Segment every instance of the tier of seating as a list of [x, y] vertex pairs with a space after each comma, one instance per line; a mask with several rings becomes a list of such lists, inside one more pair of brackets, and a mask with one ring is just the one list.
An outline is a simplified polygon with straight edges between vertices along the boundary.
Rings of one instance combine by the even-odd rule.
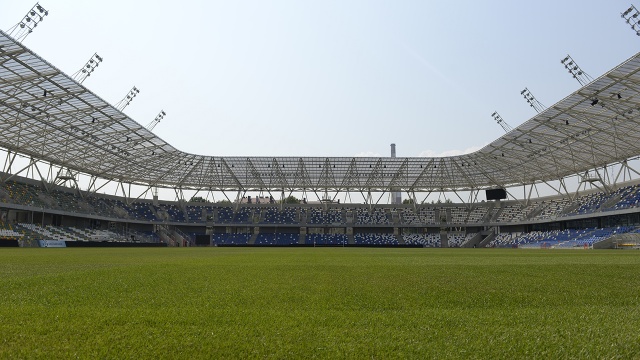
[[186, 206], [186, 214], [188, 223], [199, 223], [206, 222], [207, 218], [213, 211], [212, 207], [208, 206]]
[[619, 227], [578, 229], [573, 229], [546, 231], [534, 231], [526, 233], [513, 234], [507, 233], [499, 234], [490, 242], [489, 247], [508, 247], [531, 248], [588, 248], [592, 247], [594, 243], [604, 240], [614, 235], [636, 231], [636, 227], [624, 226]]
[[125, 203], [123, 199], [96, 194], [80, 194], [76, 190], [50, 186], [36, 185], [10, 180], [0, 184], [0, 201], [28, 206], [38, 209], [45, 209], [100, 216], [105, 218], [149, 222], [162, 222], [192, 224], [211, 222], [223, 224], [316, 225], [394, 225], [404, 226], [437, 225], [444, 222], [456, 224], [508, 223], [531, 220], [554, 220], [576, 215], [606, 212], [640, 207], [640, 185], [626, 186], [608, 194], [600, 192], [585, 193], [573, 200], [566, 198], [553, 198], [531, 202], [526, 205], [514, 202], [475, 204], [473, 208], [451, 204], [427, 204], [414, 207], [365, 207], [333, 206], [327, 209], [323, 206], [314, 207], [306, 204], [296, 205], [287, 205], [283, 208], [261, 204], [245, 204], [238, 206], [176, 202], [153, 202], [149, 200], [139, 200]]
[[297, 212], [295, 208], [286, 208], [281, 211], [277, 208], [274, 207], [272, 208], [263, 209], [264, 218], [262, 223], [267, 224], [296, 224], [300, 222], [297, 219]]
[[480, 223], [484, 217], [487, 213], [487, 209], [485, 207], [479, 206], [470, 211], [466, 222], [471, 224], [476, 223]]
[[475, 233], [450, 233], [448, 236], [448, 243], [449, 247], [461, 247], [462, 244], [466, 241], [472, 238], [477, 234]]
[[373, 211], [369, 211], [368, 209], [362, 208], [358, 208], [357, 211], [357, 219], [356, 223], [362, 225], [387, 225], [391, 223], [386, 213], [385, 213], [384, 209], [378, 208], [373, 209]]
[[344, 224], [345, 222], [342, 209], [335, 208], [331, 208], [326, 211], [324, 209], [314, 208], [310, 210], [310, 215], [307, 220], [309, 224], [322, 224], [326, 225], [333, 224]]
[[0, 221], [0, 240], [16, 240], [21, 238], [24, 236], [24, 232], [18, 231], [18, 229], [15, 229], [11, 224]]
[[539, 219], [546, 220], [550, 219], [557, 218], [566, 206], [570, 204], [570, 200], [565, 198], [560, 199], [554, 199], [550, 200], [546, 203], [542, 203], [541, 209], [539, 213], [532, 218], [534, 219]]
[[212, 235], [212, 240], [215, 245], [248, 245], [251, 235], [249, 234], [234, 234], [218, 233]]
[[436, 214], [435, 208], [429, 207], [423, 207], [418, 211], [418, 215], [420, 220], [423, 224], [435, 224], [436, 222]]
[[180, 222], [186, 222], [187, 217], [184, 210], [180, 208], [174, 204], [160, 204], [155, 207], [156, 211], [157, 217], [163, 221]]
[[359, 245], [372, 245], [370, 246], [379, 245], [398, 245], [399, 242], [396, 236], [392, 234], [368, 233], [359, 233], [354, 235], [354, 244]]
[[512, 204], [504, 206], [498, 216], [495, 222], [503, 223], [507, 223], [516, 220], [524, 220], [526, 217], [532, 210], [531, 206], [527, 206], [519, 203], [517, 204]]
[[128, 240], [128, 237], [109, 230], [91, 229], [82, 229], [74, 227], [66, 227], [49, 225], [43, 226], [31, 223], [18, 223], [15, 227], [20, 229], [32, 239], [37, 240], [51, 240], [74, 241], [119, 241]]
[[348, 236], [345, 234], [307, 234], [305, 238], [305, 244], [310, 245], [344, 245], [348, 244]]
[[250, 224], [254, 223], [254, 209], [249, 207], [242, 207], [234, 211], [234, 209], [230, 207], [221, 207], [217, 209], [218, 216], [217, 218], [219, 223], [232, 224], [230, 223], [239, 224]]
[[619, 210], [631, 208], [640, 206], [640, 185], [638, 186], [629, 186], [621, 189], [616, 192], [620, 199], [616, 201], [614, 205], [604, 210]]
[[599, 193], [594, 193], [585, 195], [580, 197], [579, 201], [575, 210], [570, 212], [572, 214], [584, 214], [599, 211], [602, 205], [617, 194], [608, 194], [597, 192]]
[[436, 233], [421, 234], [415, 233], [409, 234], [403, 234], [404, 243], [408, 245], [421, 245], [424, 247], [440, 247], [441, 243], [440, 234]]
[[578, 248], [586, 246], [588, 247], [592, 247], [594, 243], [601, 241], [615, 234], [620, 233], [625, 233], [631, 230], [631, 229], [624, 228], [613, 228], [595, 229], [589, 233], [586, 233], [577, 238], [570, 238], [560, 243], [555, 247], [560, 248]]
[[423, 224], [418, 214], [412, 209], [404, 208], [406, 209], [403, 209], [399, 212], [400, 216], [400, 220], [402, 224], [409, 225], [419, 225]]
[[493, 240], [492, 239], [486, 247], [518, 247], [520, 244], [525, 242], [525, 239], [519, 237], [520, 233], [500, 233], [495, 236]]
[[255, 245], [273, 245], [282, 246], [299, 244], [300, 234], [280, 233], [266, 233], [264, 234], [259, 234], [256, 238]]
[[447, 222], [449, 223], [456, 224], [463, 224], [467, 222], [468, 215], [469, 213], [468, 209], [461, 207], [450, 208], [450, 217]]

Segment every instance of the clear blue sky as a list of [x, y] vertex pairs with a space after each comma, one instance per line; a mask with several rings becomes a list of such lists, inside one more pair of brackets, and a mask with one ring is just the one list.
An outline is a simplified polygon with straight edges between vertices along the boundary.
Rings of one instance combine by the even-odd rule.
[[[84, 84], [95, 93], [115, 105], [135, 84], [142, 92], [124, 112], [144, 126], [163, 108], [168, 116], [154, 129], [156, 134], [179, 149], [203, 155], [312, 156], [388, 155], [390, 142], [398, 145], [398, 156], [440, 155], [480, 148], [504, 133], [489, 115], [496, 109], [513, 128], [536, 114], [519, 94], [526, 86], [547, 107], [580, 87], [559, 62], [569, 53], [585, 71], [595, 78], [640, 50], [640, 41], [619, 16], [631, 4], [627, 1], [542, 0], [533, 2], [511, 1], [259, 1], [82, 1], [42, 0], [50, 14], [23, 43], [69, 75], [78, 70], [95, 51], [105, 60]], [[21, 20], [35, 2], [0, 0], [0, 27], [6, 31]]]

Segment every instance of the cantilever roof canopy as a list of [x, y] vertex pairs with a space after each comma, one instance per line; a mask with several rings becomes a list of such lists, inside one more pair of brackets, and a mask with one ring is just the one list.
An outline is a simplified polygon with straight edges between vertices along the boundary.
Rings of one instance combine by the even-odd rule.
[[283, 189], [322, 189], [352, 191], [387, 191], [391, 189], [408, 191], [463, 190], [536, 183], [540, 181], [551, 181], [640, 155], [640, 53], [478, 151], [467, 155], [435, 158], [419, 157], [400, 158], [320, 157], [222, 157], [191, 154], [180, 151], [158, 137], [21, 44], [0, 30], [0, 147], [66, 168], [110, 180], [153, 186], [222, 190]]

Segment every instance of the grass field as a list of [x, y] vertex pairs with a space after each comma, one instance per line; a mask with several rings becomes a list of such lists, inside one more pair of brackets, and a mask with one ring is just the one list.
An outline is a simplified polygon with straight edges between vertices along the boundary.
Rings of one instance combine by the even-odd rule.
[[620, 251], [455, 249], [253, 248], [69, 249], [0, 249], [0, 358], [376, 358], [618, 358], [625, 359], [640, 358], [640, 251]]

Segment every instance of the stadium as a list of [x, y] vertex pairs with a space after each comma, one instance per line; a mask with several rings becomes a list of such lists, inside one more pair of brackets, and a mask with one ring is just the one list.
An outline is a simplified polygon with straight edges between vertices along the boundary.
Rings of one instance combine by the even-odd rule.
[[[165, 114], [161, 112], [153, 123], [145, 127], [123, 111], [135, 95], [135, 87], [119, 104], [110, 104], [82, 84], [102, 60], [97, 54], [76, 74], [67, 75], [21, 42], [34, 29], [24, 19], [15, 29], [0, 33], [0, 148], [3, 157], [0, 192], [0, 246], [27, 248], [50, 247], [97, 247], [96, 262], [105, 247], [194, 247], [188, 251], [266, 251], [285, 258], [296, 248], [319, 252], [351, 247], [383, 256], [385, 251], [431, 251], [417, 248], [470, 248], [450, 251], [471, 256], [488, 248], [531, 249], [576, 250], [570, 254], [556, 251], [567, 258], [599, 249], [640, 249], [640, 94], [640, 52], [592, 80], [569, 55], [561, 63], [582, 86], [551, 106], [544, 107], [527, 91], [522, 94], [537, 114], [517, 127], [509, 128], [496, 111], [493, 118], [506, 129], [504, 134], [475, 152], [443, 157], [398, 157], [393, 143], [390, 157], [222, 156], [185, 153], [154, 134], [153, 129]], [[267, 348], [252, 354], [250, 349], [220, 351], [217, 355], [235, 357], [313, 357], [312, 349], [292, 350], [288, 353]], [[446, 346], [432, 353], [410, 347], [404, 354], [389, 343], [380, 342], [376, 357], [456, 356]], [[320, 352], [320, 357], [357, 357], [370, 352], [357, 347], [352, 351]], [[617, 341], [620, 354], [634, 356], [637, 338]], [[564, 352], [555, 337], [550, 351], [541, 357], [576, 356], [575, 349]], [[498, 353], [504, 356], [528, 357], [537, 354], [535, 350], [518, 348]], [[479, 357], [495, 356], [480, 343], [469, 347]], [[116, 357], [129, 352], [110, 353], [103, 349], [84, 356]], [[622, 16], [634, 25], [638, 13], [633, 6]], [[38, 3], [29, 13], [43, 20], [46, 11]], [[524, 250], [509, 250], [505, 258], [521, 256]], [[613, 354], [595, 347], [588, 354]], [[230, 341], [242, 341], [242, 334], [232, 333]], [[633, 280], [625, 273], [618, 275], [633, 285]], [[488, 301], [483, 297], [471, 296], [473, 301]], [[52, 345], [60, 354], [71, 354]], [[353, 323], [363, 314], [355, 312]], [[594, 282], [601, 287], [604, 278]], [[568, 323], [579, 327], [578, 320]]]
[[[348, 157], [222, 157], [184, 153], [169, 144], [82, 85], [93, 58], [77, 79], [65, 74], [4, 32], [0, 41], [2, 61], [2, 135], [0, 142], [4, 152], [2, 199], [3, 238], [6, 245], [37, 246], [39, 240], [60, 240], [71, 246], [94, 242], [139, 242], [171, 245], [295, 245], [470, 247], [548, 247], [552, 248], [637, 247], [639, 189], [634, 181], [638, 172], [632, 166], [640, 154], [638, 122], [640, 54], [633, 56], [519, 126], [474, 153], [440, 158], [396, 157], [392, 144], [393, 157], [366, 158]], [[565, 58], [568, 67], [580, 81], [584, 76], [570, 57]], [[168, 189], [178, 201], [159, 200], [159, 189]], [[536, 197], [542, 186], [549, 186], [556, 195]], [[116, 196], [100, 193], [106, 186], [116, 187]], [[215, 192], [226, 201], [210, 202]], [[348, 202], [355, 193], [363, 202]], [[292, 195], [294, 204], [286, 203]]]

